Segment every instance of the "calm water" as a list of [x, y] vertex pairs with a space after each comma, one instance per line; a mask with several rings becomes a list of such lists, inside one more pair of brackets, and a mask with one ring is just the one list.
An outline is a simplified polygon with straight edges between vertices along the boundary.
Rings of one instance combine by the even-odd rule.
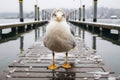
[[[112, 43], [112, 42], [105, 40], [102, 38], [98, 36], [96, 36], [96, 46], [97, 54], [100, 54], [102, 57], [105, 63], [106, 64], [112, 68], [114, 72], [115, 71], [118, 74], [120, 74], [120, 69], [119, 71], [120, 65], [119, 61], [120, 59], [120, 46]], [[18, 55], [20, 54], [20, 37], [17, 37], [15, 40], [11, 40], [7, 42], [0, 43], [0, 72], [7, 68], [7, 66], [15, 60], [18, 59]], [[36, 39], [35, 36], [35, 30], [33, 30], [29, 32], [22, 35], [20, 35], [24, 37], [24, 45], [23, 49], [26, 50], [32, 45], [33, 45]], [[91, 49], [93, 45], [93, 34], [89, 33], [90, 32], [85, 31], [85, 41], [86, 45], [90, 47]], [[3, 19], [5, 20], [0, 20], [1, 25], [2, 24], [4, 23], [8, 23], [19, 22], [19, 20], [15, 20], [15, 19], [12, 20], [8, 19], [10, 20]], [[115, 24], [119, 24], [120, 20], [116, 19], [118, 20], [106, 20], [108, 19], [104, 20], [105, 21], [101, 20], [100, 21], [100, 22], [104, 22], [106, 21], [108, 24], [108, 22], [112, 23], [111, 22]], [[38, 36], [42, 36], [42, 34], [41, 34], [43, 29], [40, 26], [40, 35]], [[11, 31], [8, 29], [3, 31], [5, 32], [3, 33]], [[70, 24], [71, 26], [76, 27], [76, 26]], [[34, 21], [32, 20], [25, 20], [28, 21]]]

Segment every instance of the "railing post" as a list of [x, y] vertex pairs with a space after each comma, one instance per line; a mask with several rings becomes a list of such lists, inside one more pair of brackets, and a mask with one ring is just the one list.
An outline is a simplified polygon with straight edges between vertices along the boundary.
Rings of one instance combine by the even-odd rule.
[[83, 21], [85, 21], [85, 5], [83, 5]]
[[93, 22], [97, 22], [97, 0], [94, 0], [94, 13]]
[[19, 5], [20, 15], [19, 13], [20, 18], [20, 22], [24, 22], [23, 15], [23, 0], [19, 0]]
[[37, 21], [37, 5], [35, 5], [35, 21]]
[[[19, 15], [20, 19], [20, 22], [24, 22], [23, 13], [23, 0], [19, 0], [19, 6], [20, 10], [19, 8], [20, 13], [19, 11], [20, 15], [19, 13], [20, 17]], [[24, 32], [25, 30], [25, 26], [19, 26], [18, 29], [18, 33]]]
[[0, 39], [2, 39], [2, 29], [0, 29]]
[[79, 22], [81, 19], [81, 6], [79, 9]]
[[15, 27], [11, 28], [12, 35], [13, 34], [17, 34], [17, 29], [18, 28]]
[[44, 10], [42, 10], [42, 20], [44, 20]]
[[46, 11], [44, 11], [44, 20], [46, 20]]
[[75, 11], [73, 11], [73, 20], [75, 20]]
[[102, 28], [102, 34], [105, 35], [103, 34], [107, 35], [110, 34], [110, 29], [104, 28]]
[[38, 8], [38, 22], [40, 19], [39, 7]]
[[77, 16], [76, 13], [77, 15], [77, 10], [75, 10], [75, 20], [77, 20]]

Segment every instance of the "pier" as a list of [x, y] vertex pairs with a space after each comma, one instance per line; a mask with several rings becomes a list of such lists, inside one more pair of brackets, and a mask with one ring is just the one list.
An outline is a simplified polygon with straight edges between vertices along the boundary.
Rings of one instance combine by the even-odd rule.
[[34, 43], [35, 44], [28, 49], [30, 50], [24, 51], [20, 54], [19, 55], [19, 59], [14, 61], [13, 62], [13, 63], [8, 66], [8, 70], [7, 68], [0, 77], [0, 80], [99, 80], [97, 79], [102, 80], [119, 80], [115, 74], [115, 72], [111, 70], [108, 66], [104, 64], [100, 55], [96, 55], [96, 51], [87, 47], [82, 39], [76, 36], [77, 49], [75, 50], [71, 50], [69, 53], [69, 59], [68, 57], [70, 64], [71, 62], [72, 68], [70, 69], [65, 69], [60, 66], [65, 62], [65, 53], [56, 53], [55, 62], [59, 67], [58, 69], [52, 71], [52, 70], [47, 69], [47, 66], [51, 63], [51, 59], [52, 55], [50, 50], [49, 50], [45, 47], [44, 47], [43, 43], [42, 38], [41, 38]]
[[[75, 33], [74, 38], [75, 36], [75, 41], [77, 45], [77, 47], [69, 52], [68, 59], [69, 63], [73, 66], [69, 69], [64, 69], [61, 65], [65, 63], [65, 53], [55, 53], [55, 64], [59, 66], [59, 68], [55, 70], [50, 70], [46, 67], [51, 64], [52, 60], [52, 53], [49, 49], [44, 46], [43, 41], [43, 36], [45, 32], [46, 23], [47, 24], [48, 24], [50, 20], [53, 9], [40, 9], [42, 8], [38, 6], [38, 4], [37, 0], [34, 6], [34, 12], [32, 19], [34, 19], [34, 21], [28, 22], [24, 22], [23, 1], [24, 0], [18, 0], [19, 4], [19, 18], [20, 22], [14, 23], [4, 24], [0, 24], [0, 43], [8, 42], [9, 41], [14, 39], [19, 38], [20, 47], [20, 53], [16, 56], [18, 56], [18, 59], [10, 63], [5, 71], [4, 69], [2, 73], [0, 73], [0, 80], [120, 80], [120, 76], [119, 76], [112, 70], [110, 66], [106, 65], [101, 55], [97, 54], [96, 43], [96, 36], [99, 36], [115, 44], [120, 45], [120, 25], [114, 24], [101, 23], [97, 22], [97, 5], [98, 0], [93, 0], [93, 13], [92, 18], [93, 16], [93, 22], [88, 22], [86, 18], [86, 5], [82, 4], [81, 0], [80, 0], [80, 4], [79, 8], [75, 9], [69, 9], [65, 10], [66, 15], [66, 19], [68, 23], [71, 27]], [[35, 36], [34, 44], [32, 45], [26, 50], [23, 49], [24, 44], [23, 41], [24, 37], [20, 35], [33, 30], [34, 30]], [[92, 33], [92, 48], [88, 47], [85, 42], [85, 31]], [[3, 33], [4, 28], [5, 29], [10, 29], [11, 31], [7, 33]], [[40, 27], [42, 27], [42, 32], [39, 31]], [[78, 32], [76, 29], [77, 26]], [[71, 25], [75, 25], [74, 27]], [[11, 52], [9, 55], [12, 54]], [[43, 34], [42, 35], [42, 36], [39, 35]]]
[[[34, 29], [40, 26], [41, 25], [43, 25], [49, 22], [47, 21], [35, 21], [31, 22], [22, 22], [7, 24], [1, 24], [0, 27], [0, 39], [4, 39], [5, 35], [10, 35], [14, 36], [21, 33]], [[11, 32], [7, 34], [3, 34], [2, 31], [3, 29], [7, 29], [10, 28], [11, 30]]]
[[[94, 34], [98, 34], [98, 35], [103, 37], [104, 36], [108, 38], [110, 39], [108, 40], [111, 40], [113, 42], [113, 40], [117, 41], [113, 43], [116, 43], [120, 44], [120, 25], [112, 24], [105, 23], [101, 23], [97, 22], [98, 23], [94, 22], [80, 21], [69, 21], [69, 22], [78, 26], [85, 30], [86, 30]], [[117, 33], [112, 33], [112, 31], [113, 30]]]

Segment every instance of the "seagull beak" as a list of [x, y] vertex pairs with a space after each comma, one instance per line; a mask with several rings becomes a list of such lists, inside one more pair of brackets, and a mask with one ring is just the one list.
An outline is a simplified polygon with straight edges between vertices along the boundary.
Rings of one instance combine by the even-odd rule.
[[60, 22], [62, 19], [62, 17], [57, 17], [57, 21]]

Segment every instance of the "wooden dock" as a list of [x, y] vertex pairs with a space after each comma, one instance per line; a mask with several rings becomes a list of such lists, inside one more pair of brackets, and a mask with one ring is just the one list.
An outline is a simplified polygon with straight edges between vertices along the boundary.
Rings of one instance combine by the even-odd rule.
[[27, 51], [23, 51], [19, 56], [19, 59], [14, 61], [13, 63], [8, 66], [8, 70], [7, 68], [2, 74], [1, 73], [0, 80], [99, 80], [120, 80], [120, 79], [116, 79], [116, 76], [114, 72], [104, 64], [101, 58], [101, 56], [97, 55], [95, 50], [91, 49], [85, 45], [84, 41], [82, 40], [78, 37], [76, 37], [77, 49], [73, 50], [72, 49], [69, 53], [69, 62], [71, 63], [72, 67], [71, 69], [65, 69], [60, 66], [65, 62], [65, 53], [56, 53], [55, 56], [55, 62], [59, 67], [59, 69], [53, 70], [48, 70], [47, 67], [50, 63], [51, 64], [52, 55], [51, 51], [46, 48], [43, 44], [42, 39], [34, 43], [34, 45], [30, 47]]

